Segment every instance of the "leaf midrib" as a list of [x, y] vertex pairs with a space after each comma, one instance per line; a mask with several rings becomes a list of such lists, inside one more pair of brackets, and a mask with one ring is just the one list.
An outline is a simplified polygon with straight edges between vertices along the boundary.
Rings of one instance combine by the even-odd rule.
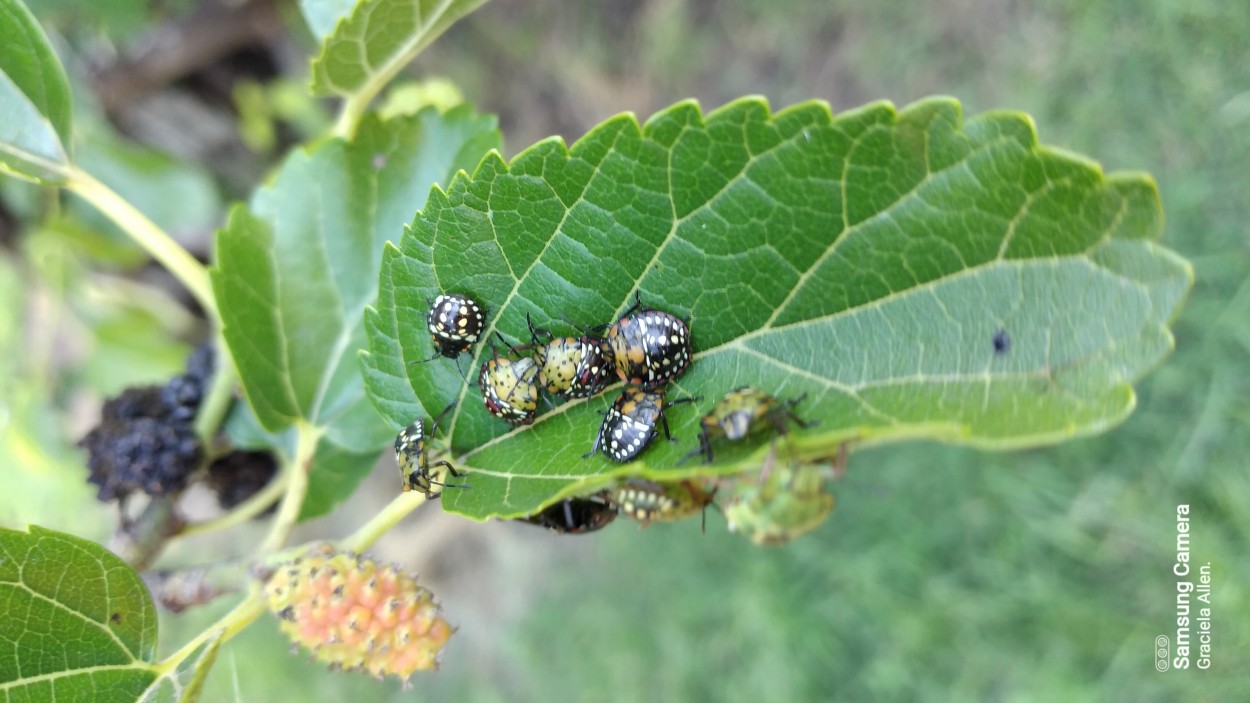
[[62, 678], [78, 676], [85, 674], [103, 673], [118, 671], [126, 671], [147, 672], [157, 675], [156, 666], [137, 660], [130, 664], [106, 665], [96, 665], [19, 678], [8, 682], [0, 683], [0, 691], [7, 691], [28, 686], [39, 683], [55, 681]]
[[[322, 405], [330, 389], [330, 384], [349, 347], [354, 332], [363, 322], [367, 301], [377, 297], [376, 285], [371, 294], [365, 297], [356, 310], [350, 310], [339, 286], [331, 285], [342, 314], [343, 322], [333, 344], [309, 412], [309, 419], [324, 426], [332, 424], [320, 417]], [[374, 171], [369, 179], [372, 192], [368, 211], [365, 217], [371, 248], [376, 241], [379, 183], [381, 179], [380, 171]], [[331, 264], [326, 246], [326, 229], [324, 219], [324, 209], [318, 208], [318, 226], [321, 236], [318, 241], [321, 253], [328, 270]], [[321, 183], [318, 184], [318, 199], [322, 198]], [[343, 413], [350, 409], [351, 404], [343, 406]], [[348, 155], [346, 148], [342, 157], [347, 161]], [[365, 391], [361, 382], [360, 389], [362, 396]]]
[[50, 161], [46, 158], [35, 153], [24, 149], [16, 148], [9, 142], [5, 141], [0, 141], [0, 152], [6, 153], [18, 158], [47, 171], [58, 175], [67, 176], [68, 172], [65, 168], [65, 161]]
[[[340, 85], [332, 78], [328, 66], [325, 70], [327, 86], [342, 95], [347, 95], [359, 91], [364, 86], [368, 85], [378, 76], [386, 73], [397, 63], [406, 65], [407, 61], [396, 58], [408, 56], [410, 52], [418, 51], [428, 39], [428, 30], [432, 23], [444, 14], [455, 0], [444, 0], [432, 13], [422, 14], [419, 0], [413, 0], [413, 4], [418, 14], [416, 25], [409, 39], [399, 44], [380, 64], [375, 65], [368, 62], [365, 40], [360, 36], [352, 37], [349, 41], [357, 45], [361, 65], [365, 70], [366, 74], [360, 86], [353, 87]], [[361, 25], [363, 36], [373, 20], [372, 14], [381, 6], [381, 2], [366, 10], [368, 15]], [[345, 21], [350, 22], [350, 15]], [[422, 21], [428, 17], [429, 21]]]
[[[775, 308], [772, 314], [762, 325], [761, 329], [772, 329], [775, 321], [786, 310], [814, 271], [819, 270], [820, 266], [838, 251], [844, 242], [849, 240], [868, 223], [887, 217], [889, 213], [920, 193], [923, 188], [938, 176], [962, 167], [966, 168], [967, 162], [976, 155], [1000, 144], [1015, 141], [1006, 135], [983, 143], [946, 167], [936, 171], [929, 168], [927, 148], [924, 153], [926, 157], [925, 176], [906, 192], [900, 193], [898, 197], [872, 216], [853, 224], [849, 223], [849, 210], [847, 194], [848, 172], [852, 161], [851, 157], [863, 139], [876, 131], [877, 127], [867, 130], [854, 140], [843, 161], [843, 170], [839, 185], [841, 193], [843, 229], [823, 252], [799, 276], [787, 295]], [[924, 133], [927, 146], [930, 131], [926, 129]], [[1028, 209], [1022, 206], [1016, 217]]]
[[[885, 216], [915, 196], [937, 177], [959, 168], [966, 168], [968, 162], [980, 154], [1002, 145], [1017, 142], [1014, 135], [1006, 133], [979, 143], [943, 168], [933, 171], [929, 166], [927, 148], [925, 152], [925, 175], [909, 189], [901, 193], [872, 216], [848, 225], [849, 209], [846, 196], [847, 176], [855, 151], [863, 141], [887, 126], [873, 125], [854, 138], [842, 159], [843, 168], [839, 186], [842, 191], [842, 212], [844, 229], [805, 270], [801, 271], [786, 297], [762, 326], [721, 345], [696, 352], [692, 357], [691, 363], [710, 354], [739, 349], [752, 352], [743, 343], [776, 330], [801, 327], [807, 324], [824, 323], [845, 314], [857, 313], [894, 300], [897, 296], [921, 291], [1001, 263], [1014, 263], [1001, 258], [1005, 251], [1000, 248], [999, 257], [914, 285], [903, 291], [890, 293], [879, 298], [817, 318], [801, 320], [778, 327], [773, 323], [803, 287], [804, 282], [847, 241], [871, 223]], [[736, 174], [717, 191], [706, 198], [705, 202], [681, 218], [676, 217], [673, 184], [673, 149], [668, 149], [667, 187], [669, 204], [673, 215], [671, 227], [649, 262], [642, 268], [629, 293], [616, 311], [618, 316], [631, 302], [631, 297], [671, 241], [675, 239], [682, 224], [704, 211], [720, 194], [749, 179], [749, 167], [761, 158], [763, 153], [750, 156]], [[499, 307], [501, 312], [514, 300], [521, 285], [558, 237], [573, 208], [565, 207], [561, 219], [553, 229], [550, 238], [521, 277], [514, 277], [514, 285]], [[461, 460], [467, 460], [475, 454], [520, 432], [524, 432], [548, 418], [565, 412], [564, 408], [578, 406], [584, 399], [564, 403], [556, 409], [535, 418], [532, 424], [511, 430], [479, 445], [462, 456]], [[1033, 202], [1039, 193], [1062, 182], [1068, 182], [1070, 178], [1047, 180], [1035, 191], [1028, 192], [1026, 200], [1012, 217], [1012, 223], [1028, 211], [1027, 204]], [[858, 396], [858, 390], [866, 386], [853, 387], [821, 378], [824, 384], [856, 398], [865, 408], [869, 405]], [[454, 436], [468, 387], [464, 385], [459, 394], [447, 436]], [[785, 145], [797, 142], [803, 136], [800, 130], [765, 153], [774, 153]], [[496, 329], [497, 314], [489, 320], [483, 339], [489, 339]], [[619, 140], [629, 132], [622, 130], [617, 133], [612, 146], [604, 150], [605, 155], [613, 153]], [[1072, 258], [1089, 262], [1088, 255], [1095, 245], [1091, 245], [1080, 257], [1054, 257], [1053, 261]], [[926, 146], [930, 136], [930, 128], [923, 131]], [[472, 358], [475, 365], [483, 352], [479, 350]], [[500, 240], [492, 222], [492, 231], [496, 244]], [[592, 179], [601, 173], [602, 158]], [[684, 125], [683, 134], [693, 128]], [[823, 126], [837, 126], [832, 121]], [[589, 188], [589, 179], [582, 192]], [[647, 139], [644, 131], [639, 138]], [[1107, 229], [1103, 238], [1113, 230]], [[1002, 239], [1008, 239], [1006, 230]], [[573, 154], [565, 154], [570, 160]]]
[[[751, 331], [722, 344], [695, 352], [692, 356], [691, 363], [709, 356], [730, 351], [738, 351], [759, 356], [775, 364], [783, 363], [744, 345], [747, 341], [778, 330], [799, 328], [809, 325], [828, 322], [839, 317], [854, 314], [885, 304], [902, 296], [924, 291], [966, 276], [971, 276], [991, 267], [1002, 266], [1020, 267], [1039, 263], [1034, 259], [1012, 260], [992, 259], [982, 263], [873, 300], [820, 317], [797, 321], [780, 327], [763, 328]], [[514, 428], [505, 433], [484, 442], [458, 457], [460, 461], [468, 461], [475, 455], [520, 433], [529, 431], [546, 420], [558, 416], [592, 399], [567, 400], [552, 410], [535, 417], [530, 425]], [[963, 382], [983, 379], [987, 381], [1000, 380], [1048, 378], [1047, 372], [1043, 369], [1023, 372], [1005, 372], [988, 375], [979, 370], [974, 373], [949, 375], [943, 382]], [[815, 375], [792, 366], [793, 372], [815, 377], [822, 385], [855, 398], [868, 407], [859, 395], [861, 389], [894, 383], [897, 379], [885, 379], [881, 382], [874, 381], [851, 385]], [[1106, 272], [1117, 279], [1145, 291], [1146, 287], [1142, 282], [1127, 277], [1098, 265], [1089, 258], [1088, 250], [1081, 255], [1047, 258], [1047, 262], [1078, 262]], [[624, 384], [619, 382], [604, 389], [604, 394]], [[887, 413], [877, 412], [884, 417], [890, 418], [893, 425], [899, 422]]]

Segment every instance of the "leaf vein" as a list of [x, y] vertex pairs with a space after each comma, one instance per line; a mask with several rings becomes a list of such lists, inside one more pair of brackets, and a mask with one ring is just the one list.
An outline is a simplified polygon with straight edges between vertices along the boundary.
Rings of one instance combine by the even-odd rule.
[[[785, 298], [776, 308], [762, 327], [771, 328], [779, 316], [788, 309], [792, 301], [804, 287], [811, 276], [848, 240], [857, 232], [863, 230], [866, 224], [876, 220], [891, 217], [890, 212], [908, 199], [916, 196], [923, 187], [933, 181], [935, 177], [949, 172], [958, 167], [966, 168], [966, 162], [974, 155], [988, 150], [1002, 143], [1013, 141], [1007, 135], [978, 144], [978, 148], [968, 153], [961, 159], [938, 171], [933, 171], [926, 168], [926, 176], [921, 179], [908, 191], [900, 194], [892, 202], [881, 207], [879, 211], [871, 217], [853, 224], [849, 223], [847, 192], [847, 179], [854, 146], [847, 152], [841, 184], [842, 198], [843, 229], [833, 240], [825, 250], [802, 274]], [[929, 129], [924, 134], [929, 135]]]
[[6, 586], [24, 591], [33, 597], [75, 616], [78, 620], [89, 623], [108, 635], [117, 645], [121, 651], [132, 658], [137, 659], [139, 654], [130, 650], [117, 634], [104, 623], [99, 622], [85, 613], [75, 610], [64, 603], [32, 589], [23, 581], [16, 581], [12, 582], [0, 582], [0, 589]]

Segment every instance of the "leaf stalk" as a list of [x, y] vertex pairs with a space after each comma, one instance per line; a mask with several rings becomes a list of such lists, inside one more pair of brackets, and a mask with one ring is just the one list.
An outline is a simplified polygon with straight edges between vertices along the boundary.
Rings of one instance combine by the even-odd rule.
[[76, 166], [71, 166], [65, 188], [81, 196], [108, 217], [158, 261], [185, 286], [198, 303], [215, 322], [219, 319], [207, 269], [169, 235], [131, 204], [106, 185]]
[[336, 545], [341, 550], [360, 552], [369, 547], [411, 512], [428, 500], [424, 494], [417, 491], [406, 491], [397, 496], [371, 519], [351, 535], [338, 541]]
[[300, 421], [297, 425], [297, 437], [294, 455], [287, 458], [281, 470], [281, 475], [285, 476], [285, 491], [276, 516], [269, 533], [259, 547], [258, 553], [266, 553], [278, 550], [286, 541], [298, 521], [309, 483], [309, 471], [320, 439], [326, 429]]

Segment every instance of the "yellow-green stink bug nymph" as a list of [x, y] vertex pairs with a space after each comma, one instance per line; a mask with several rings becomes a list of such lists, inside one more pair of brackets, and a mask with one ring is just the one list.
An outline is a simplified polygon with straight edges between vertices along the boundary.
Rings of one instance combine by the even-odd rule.
[[609, 490], [609, 498], [625, 515], [640, 522], [645, 526], [653, 522], [681, 520], [702, 512], [713, 502], [716, 491], [706, 489], [695, 480], [684, 480], [669, 482], [662, 482], [629, 478]]
[[839, 474], [845, 463], [846, 451], [844, 444], [832, 463], [792, 463], [779, 461], [774, 443], [761, 469], [738, 478], [723, 505], [723, 511], [730, 530], [744, 535], [757, 545], [779, 545], [787, 543], [819, 526], [833, 510], [836, 498], [827, 488], [827, 478]]
[[782, 401], [768, 394], [750, 387], [741, 387], [727, 393], [700, 422], [702, 428], [698, 448], [688, 453], [682, 461], [701, 453], [708, 464], [713, 461], [712, 440], [718, 438], [734, 441], [740, 440], [750, 435], [771, 427], [779, 434], [785, 434], [787, 419], [804, 428], [812, 426], [817, 422], [806, 422], [797, 416], [793, 409], [804, 399], [805, 395], [789, 400]]
[[[537, 377], [539, 369], [533, 357], [523, 356], [515, 359], [499, 356], [496, 349], [492, 348], [492, 356], [482, 364], [478, 383], [481, 389], [484, 405], [491, 414], [513, 425], [526, 425], [532, 423], [537, 406], [538, 394]], [[508, 348], [514, 355], [518, 354], [517, 349]]]
[[[463, 476], [450, 462], [443, 460], [431, 463], [428, 458], [427, 443], [427, 436], [424, 429], [424, 418], [419, 418], [399, 432], [394, 443], [395, 454], [404, 491], [417, 491], [423, 493], [427, 499], [439, 498], [441, 491], [435, 492], [432, 486], [468, 488], [468, 485], [444, 483], [435, 479], [433, 469], [443, 467], [453, 476]], [[430, 429], [430, 436], [434, 433], [439, 423], [454, 406], [453, 402], [433, 422]]]
[[[539, 367], [537, 383], [547, 391], [568, 398], [590, 397], [599, 393], [613, 377], [614, 368], [613, 353], [609, 343], [606, 339], [584, 334], [580, 336], [556, 337], [543, 330], [536, 329], [531, 322], [530, 327], [535, 360]], [[542, 343], [539, 339], [540, 331], [548, 336], [548, 342]]]

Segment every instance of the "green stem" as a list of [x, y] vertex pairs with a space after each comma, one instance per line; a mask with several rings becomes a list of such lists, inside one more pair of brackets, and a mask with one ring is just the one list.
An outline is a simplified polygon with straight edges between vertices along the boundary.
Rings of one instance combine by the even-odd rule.
[[340, 540], [335, 544], [340, 550], [362, 552], [370, 546], [413, 510], [426, 502], [426, 495], [417, 491], [407, 491], [400, 494], [370, 520], [351, 535]]
[[[334, 543], [336, 550], [361, 552], [367, 549], [413, 510], [426, 502], [427, 498], [420, 491], [403, 492], [354, 533]], [[253, 563], [253, 568], [261, 567], [272, 568], [310, 550], [323, 542], [312, 542], [273, 552], [258, 558]], [[235, 524], [245, 518], [234, 518], [243, 511], [237, 510], [218, 520], [188, 527], [180, 536], [222, 528]], [[284, 481], [276, 480], [270, 484], [278, 488], [265, 488], [272, 501], [284, 488]], [[220, 565], [205, 567], [196, 567], [194, 571], [210, 572], [221, 569]]]
[[234, 390], [238, 379], [237, 370], [230, 355], [228, 347], [218, 328], [215, 346], [216, 367], [211, 384], [203, 398], [195, 420], [195, 430], [203, 446], [207, 447], [211, 446], [213, 438], [220, 429], [234, 398]]
[[[215, 624], [206, 629], [172, 655], [160, 663], [157, 668], [158, 675], [163, 675], [173, 670], [206, 642], [219, 635], [223, 643], [252, 623], [265, 609], [262, 586], [258, 584], [252, 588], [247, 597]], [[418, 491], [403, 492], [353, 534], [337, 542], [335, 546], [342, 551], [363, 551], [417, 507], [426, 502], [426, 496]], [[312, 545], [301, 545], [270, 556], [257, 562], [272, 566], [307, 551]], [[276, 529], [281, 520], [281, 513], [267, 541], [285, 541], [290, 529]], [[313, 449], [320, 434], [310, 428], [300, 427], [300, 443], [310, 439]], [[304, 474], [306, 481], [306, 468], [292, 460], [293, 474]], [[297, 491], [288, 490], [284, 503], [284, 508]], [[302, 498], [301, 490], [300, 500], [294, 501], [297, 517]], [[263, 546], [258, 552], [262, 554], [273, 549]]]
[[346, 98], [342, 104], [332, 135], [350, 142], [354, 137], [360, 121], [369, 104], [380, 88], [380, 85], [378, 89], [354, 94]]
[[262, 589], [257, 584], [250, 592], [247, 597], [214, 624], [202, 632], [180, 649], [157, 666], [157, 675], [164, 675], [174, 670], [203, 644], [219, 636], [223, 643], [252, 623], [265, 609]]
[[[208, 628], [158, 666], [158, 674], [164, 674], [173, 670], [203, 644], [219, 635], [223, 643], [254, 621], [264, 609], [263, 591], [258, 583], [244, 600], [212, 626]], [[413, 510], [427, 501], [426, 495], [416, 491], [402, 493], [353, 534], [334, 544], [341, 551], [364, 551]], [[310, 544], [289, 548], [256, 561], [271, 567], [309, 550]], [[300, 426], [299, 445], [308, 453], [306, 462], [311, 460], [310, 445], [313, 451], [321, 434], [315, 428]], [[288, 464], [293, 475], [304, 475], [303, 481], [306, 488], [307, 467], [298, 460], [304, 454], [297, 448], [296, 458]], [[303, 491], [289, 488], [284, 500], [283, 509], [290, 503], [295, 505], [295, 517], [302, 502]], [[266, 543], [285, 541], [290, 529], [277, 527], [283, 520], [281, 513]], [[257, 552], [262, 554], [275, 548], [263, 546]], [[299, 500], [291, 500], [298, 494]]]
[[179, 244], [132, 205], [110, 188], [75, 166], [71, 166], [65, 188], [81, 196], [107, 216], [146, 250], [182, 283], [211, 318], [217, 320], [218, 316], [207, 270]]
[[276, 551], [283, 545], [296, 525], [308, 487], [309, 470], [319, 441], [325, 429], [302, 422], [297, 425], [297, 438], [294, 456], [288, 458], [281, 472], [286, 476], [285, 492], [276, 517], [268, 534], [256, 552], [261, 554]]
[[288, 463], [282, 466], [280, 472], [258, 492], [228, 512], [214, 519], [186, 526], [177, 536], [184, 537], [227, 529], [249, 521], [267, 509], [287, 492], [290, 477], [294, 470], [294, 464]]

